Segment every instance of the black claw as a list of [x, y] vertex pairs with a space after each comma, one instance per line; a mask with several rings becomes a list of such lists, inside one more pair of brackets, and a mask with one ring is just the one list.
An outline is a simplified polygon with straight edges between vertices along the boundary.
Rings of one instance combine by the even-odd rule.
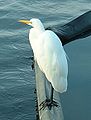
[[34, 93], [36, 94], [36, 89], [34, 89]]
[[34, 57], [32, 56], [29, 58], [33, 61], [34, 61]]
[[32, 66], [32, 71], [34, 68], [34, 63], [32, 63], [31, 68]]
[[34, 70], [34, 62], [32, 62], [31, 65], [32, 70]]
[[32, 63], [31, 62], [32, 71], [34, 68], [34, 57], [32, 56], [27, 59], [30, 59]]
[[54, 106], [58, 107], [58, 103], [52, 100], [48, 99], [46, 99], [46, 100], [42, 102], [39, 106], [40, 106], [40, 110], [44, 110], [47, 106], [48, 107], [50, 111], [53, 106]]

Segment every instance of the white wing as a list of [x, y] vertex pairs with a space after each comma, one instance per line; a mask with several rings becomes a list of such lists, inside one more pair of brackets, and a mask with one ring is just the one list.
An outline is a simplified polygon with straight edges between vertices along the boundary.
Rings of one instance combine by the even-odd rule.
[[50, 81], [52, 85], [55, 90], [61, 93], [65, 91], [66, 91], [67, 87], [67, 80], [68, 70], [68, 66], [65, 52], [63, 48], [62, 44], [57, 36], [54, 32], [48, 30], [46, 31], [39, 37], [36, 48], [36, 55], [35, 53], [37, 60], [38, 64], [40, 68], [46, 76], [49, 81]]

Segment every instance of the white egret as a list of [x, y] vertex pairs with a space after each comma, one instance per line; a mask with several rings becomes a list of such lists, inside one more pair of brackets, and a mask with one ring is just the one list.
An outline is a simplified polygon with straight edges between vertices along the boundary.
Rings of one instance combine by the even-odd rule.
[[[28, 20], [20, 20], [18, 21], [32, 26], [29, 33], [29, 39], [32, 49], [33, 49], [34, 57], [38, 64], [41, 70], [45, 75], [48, 80], [51, 84], [52, 85], [51, 96], [50, 100], [45, 100], [45, 104], [49, 106], [55, 105], [56, 107], [56, 103], [57, 102], [53, 101], [53, 89], [55, 89], [55, 91], [62, 93], [66, 91], [67, 89], [67, 82], [68, 70], [68, 66], [67, 61], [66, 54], [63, 47], [61, 42], [57, 35], [53, 32], [49, 30], [45, 30], [45, 29], [41, 21], [38, 19], [32, 18], [34, 19]], [[49, 101], [49, 105], [48, 103]]]

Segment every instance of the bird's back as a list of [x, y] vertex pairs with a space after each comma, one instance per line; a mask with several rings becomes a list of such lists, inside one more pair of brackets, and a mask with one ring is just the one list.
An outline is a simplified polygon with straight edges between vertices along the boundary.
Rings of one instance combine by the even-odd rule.
[[42, 33], [38, 39], [37, 43], [36, 52], [36, 56], [38, 64], [40, 68], [46, 76], [49, 81], [52, 85], [55, 90], [61, 93], [65, 91], [66, 91], [67, 87], [67, 82], [68, 68], [66, 56], [65, 52], [63, 48], [62, 44], [57, 36], [54, 32], [47, 30], [46, 31]]

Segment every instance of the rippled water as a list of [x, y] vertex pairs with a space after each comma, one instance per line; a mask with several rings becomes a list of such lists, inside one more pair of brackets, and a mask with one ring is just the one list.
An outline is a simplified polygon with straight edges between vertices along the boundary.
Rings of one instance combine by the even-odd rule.
[[[30, 19], [34, 17], [39, 18], [41, 19], [45, 26], [46, 27], [50, 26], [51, 25], [64, 24], [72, 20], [78, 16], [89, 10], [91, 10], [91, 1], [89, 0], [51, 0], [39, 0], [23, 0], [25, 1], [19, 0], [0, 0], [0, 120], [35, 120], [35, 112], [34, 108], [35, 104], [34, 100], [35, 98], [34, 92], [35, 84], [34, 73], [31, 68], [31, 63], [30, 56], [32, 56], [32, 51], [28, 41], [28, 34], [29, 26], [23, 25], [17, 22], [20, 19]], [[65, 49], [70, 59], [69, 64], [69, 76], [68, 80], [69, 84], [68, 91], [65, 93], [61, 95], [63, 111], [65, 120], [90, 120], [91, 118], [91, 52], [90, 54], [91, 48], [91, 37], [88, 37], [83, 40], [79, 41], [75, 41], [65, 46]]]

